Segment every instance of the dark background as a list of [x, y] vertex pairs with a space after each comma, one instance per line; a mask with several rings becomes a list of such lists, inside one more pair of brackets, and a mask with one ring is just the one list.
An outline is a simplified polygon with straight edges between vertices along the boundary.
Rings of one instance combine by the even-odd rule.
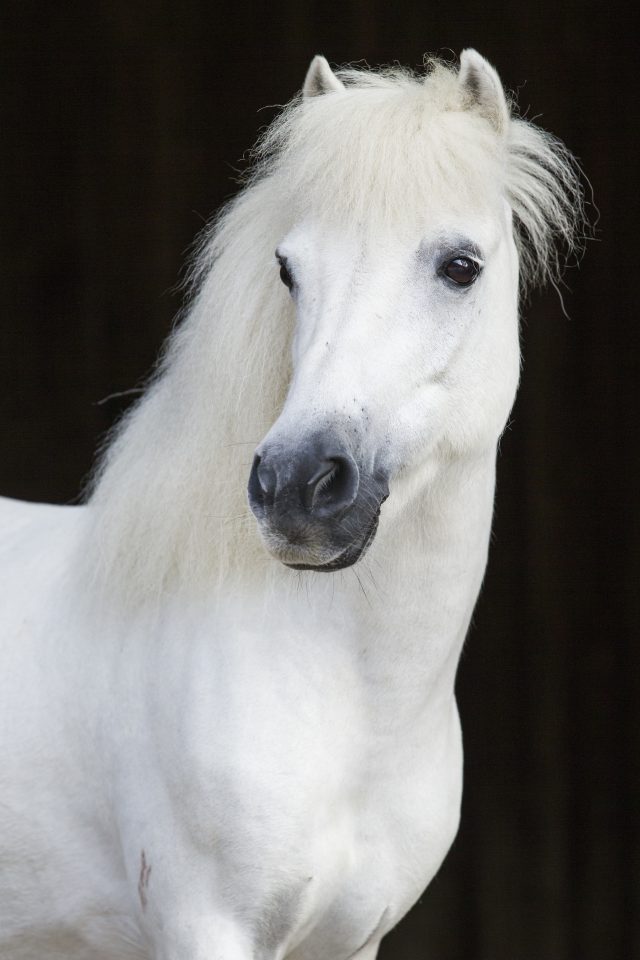
[[176, 285], [187, 248], [206, 218], [234, 191], [233, 170], [275, 110], [259, 108], [284, 102], [300, 87], [310, 56], [321, 51], [333, 62], [420, 64], [425, 50], [448, 56], [474, 45], [496, 65], [507, 87], [517, 91], [522, 110], [567, 142], [590, 177], [601, 220], [579, 270], [569, 270], [564, 296], [568, 320], [554, 291], [535, 296], [523, 316], [524, 371], [519, 398], [501, 447], [495, 532], [487, 577], [461, 665], [458, 688], [467, 753], [462, 828], [444, 867], [421, 902], [383, 946], [384, 960], [628, 960], [639, 956], [639, 704], [637, 499], [638, 481], [636, 286], [637, 155], [636, 62], [625, 17], [612, 5], [551, 0], [444, 4], [350, 0], [337, 5], [299, 0], [229, 5], [200, 0], [39, 3], [4, 3], [0, 17], [0, 149], [2, 318], [0, 322], [0, 490], [9, 496], [67, 502], [76, 500], [99, 439], [131, 398], [100, 399], [135, 386], [148, 371], [182, 301]]

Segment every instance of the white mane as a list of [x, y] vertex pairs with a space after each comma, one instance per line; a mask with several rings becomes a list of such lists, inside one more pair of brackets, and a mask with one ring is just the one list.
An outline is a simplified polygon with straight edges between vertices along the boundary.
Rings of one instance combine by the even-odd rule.
[[389, 223], [400, 229], [415, 217], [435, 190], [475, 209], [489, 182], [506, 197], [514, 213], [524, 283], [543, 280], [558, 273], [557, 237], [570, 249], [581, 214], [581, 195], [572, 158], [556, 139], [522, 119], [512, 118], [506, 140], [501, 140], [487, 121], [467, 108], [454, 69], [435, 63], [425, 79], [400, 70], [369, 72], [346, 69], [337, 74], [346, 86], [345, 92], [291, 101], [256, 146], [254, 169], [244, 190], [218, 218], [202, 244], [192, 271], [192, 301], [187, 315], [173, 335], [147, 393], [122, 422], [97, 471], [90, 503], [90, 525], [82, 561], [99, 580], [131, 597], [152, 597], [174, 583], [211, 591], [212, 580], [254, 565], [277, 566], [265, 553], [246, 503], [246, 482], [255, 446], [277, 417], [287, 389], [294, 308], [278, 278], [273, 253], [278, 242], [306, 212], [369, 224]]

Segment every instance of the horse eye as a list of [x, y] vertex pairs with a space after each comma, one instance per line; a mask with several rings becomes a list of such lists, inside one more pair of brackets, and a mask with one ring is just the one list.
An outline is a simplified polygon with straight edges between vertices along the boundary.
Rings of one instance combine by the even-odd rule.
[[280, 261], [280, 278], [287, 288], [290, 290], [293, 288], [293, 279], [288, 269], [285, 261]]
[[443, 270], [444, 275], [456, 284], [460, 286], [469, 286], [476, 280], [480, 272], [480, 265], [471, 259], [466, 257], [458, 257], [449, 261], [444, 265]]

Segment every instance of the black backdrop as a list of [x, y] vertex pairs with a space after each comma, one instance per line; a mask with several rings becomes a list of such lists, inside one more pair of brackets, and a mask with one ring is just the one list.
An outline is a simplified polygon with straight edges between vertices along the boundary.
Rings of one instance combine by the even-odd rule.
[[187, 246], [212, 211], [234, 191], [233, 169], [275, 109], [299, 87], [311, 55], [322, 51], [334, 63], [360, 59], [419, 65], [425, 50], [445, 55], [474, 45], [494, 63], [525, 109], [568, 143], [589, 175], [600, 212], [599, 227], [580, 268], [567, 274], [566, 319], [554, 292], [536, 295], [523, 314], [523, 381], [510, 427], [502, 441], [495, 532], [487, 578], [462, 661], [458, 686], [466, 748], [465, 792], [461, 833], [430, 891], [383, 947], [383, 958], [451, 960], [629, 960], [640, 955], [638, 785], [639, 655], [636, 642], [638, 437], [634, 407], [639, 357], [632, 300], [638, 271], [632, 226], [638, 143], [634, 60], [622, 12], [590, 0], [449, 4], [345, 0], [339, 5], [298, 0], [222, 5], [201, 0], [89, 0], [57, 4], [5, 0], [0, 15], [1, 167], [0, 490], [7, 495], [64, 502], [77, 499], [98, 439], [131, 398], [101, 398], [135, 386], [149, 369], [181, 301], [175, 286]]

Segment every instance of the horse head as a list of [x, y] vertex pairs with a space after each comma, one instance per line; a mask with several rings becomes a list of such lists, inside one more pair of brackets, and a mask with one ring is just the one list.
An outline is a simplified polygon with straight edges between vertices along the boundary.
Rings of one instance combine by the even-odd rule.
[[[332, 571], [354, 564], [374, 540], [384, 500], [402, 496], [402, 480], [430, 464], [494, 447], [515, 397], [519, 367], [518, 324], [518, 258], [504, 176], [510, 118], [503, 88], [493, 68], [474, 51], [466, 51], [454, 86], [442, 92], [427, 83], [394, 105], [395, 90], [385, 90], [387, 102], [375, 86], [346, 87], [321, 57], [312, 61], [299, 109], [310, 133], [282, 166], [312, 169], [308, 184], [297, 184], [308, 202], [288, 201], [298, 216], [277, 244], [273, 266], [295, 306], [296, 322], [292, 345], [293, 373], [282, 412], [257, 448], [249, 480], [249, 501], [269, 551], [293, 568]], [[309, 139], [317, 145], [309, 158]]]

